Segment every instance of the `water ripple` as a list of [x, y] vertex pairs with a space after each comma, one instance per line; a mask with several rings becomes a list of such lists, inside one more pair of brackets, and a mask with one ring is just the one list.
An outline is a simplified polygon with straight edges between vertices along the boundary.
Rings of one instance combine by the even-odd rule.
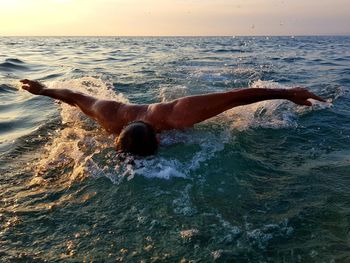
[[[154, 261], [165, 262], [195, 261], [250, 262], [329, 262], [346, 260], [348, 255], [349, 203], [349, 160], [350, 130], [349, 37], [180, 37], [176, 38], [70, 37], [27, 37], [0, 38], [0, 193], [0, 262], [31, 261], [82, 261], [113, 262], [117, 260], [128, 262]], [[166, 101], [187, 95], [224, 91], [248, 86], [258, 88], [288, 88], [302, 84], [328, 100], [326, 105], [316, 103], [310, 108], [299, 107], [288, 102], [272, 101], [236, 108], [185, 131], [173, 131], [162, 134], [159, 155], [147, 159], [123, 158], [115, 154], [113, 136], [109, 137], [98, 126], [68, 105], [56, 104], [49, 98], [34, 96], [20, 90], [19, 78], [42, 79], [49, 87], [74, 89], [100, 97], [140, 103]]]

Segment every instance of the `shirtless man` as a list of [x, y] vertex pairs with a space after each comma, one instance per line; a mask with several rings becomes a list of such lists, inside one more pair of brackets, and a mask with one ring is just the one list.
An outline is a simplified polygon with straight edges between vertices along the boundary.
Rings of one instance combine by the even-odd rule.
[[103, 100], [92, 97], [85, 94], [67, 89], [48, 89], [41, 82], [24, 79], [22, 88], [33, 94], [47, 96], [61, 101], [77, 107], [85, 114], [99, 123], [107, 132], [119, 135], [116, 141], [116, 147], [118, 151], [127, 152], [137, 155], [144, 156], [155, 154], [158, 148], [158, 142], [155, 134], [165, 130], [190, 128], [195, 124], [203, 121], [219, 114], [234, 107], [245, 105], [265, 100], [282, 99], [288, 100], [300, 105], [310, 106], [313, 104], [307, 99], [313, 99], [324, 102], [322, 98], [310, 92], [306, 88], [278, 89], [256, 88], [236, 89], [232, 91], [185, 97], [168, 102], [160, 103], [135, 105], [137, 104], [127, 104], [111, 100]]

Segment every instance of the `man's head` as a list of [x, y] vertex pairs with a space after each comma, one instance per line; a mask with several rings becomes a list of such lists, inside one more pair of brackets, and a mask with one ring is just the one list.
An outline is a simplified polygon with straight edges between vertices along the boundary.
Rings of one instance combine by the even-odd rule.
[[137, 121], [131, 123], [124, 127], [116, 141], [116, 147], [118, 151], [130, 153], [135, 155], [144, 156], [152, 155], [156, 153], [158, 148], [158, 143], [155, 132], [152, 126], [142, 121]]

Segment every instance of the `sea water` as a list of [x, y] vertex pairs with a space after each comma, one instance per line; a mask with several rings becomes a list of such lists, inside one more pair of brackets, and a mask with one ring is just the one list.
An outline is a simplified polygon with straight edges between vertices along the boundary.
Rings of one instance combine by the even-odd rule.
[[[0, 38], [0, 261], [5, 262], [325, 262], [350, 262], [350, 37], [185, 37], [151, 38], [137, 37], [4, 37]], [[326, 99], [326, 103], [313, 102], [313, 107], [298, 106], [287, 101], [273, 100], [235, 108], [186, 130], [161, 133], [161, 145], [158, 155], [142, 159], [116, 155], [113, 143], [115, 139], [73, 107], [42, 96], [34, 96], [20, 89], [21, 78], [38, 79], [51, 88], [66, 88], [87, 93], [98, 97], [133, 103], [151, 103], [170, 100], [189, 95], [227, 91], [240, 88], [286, 88], [304, 86]]]

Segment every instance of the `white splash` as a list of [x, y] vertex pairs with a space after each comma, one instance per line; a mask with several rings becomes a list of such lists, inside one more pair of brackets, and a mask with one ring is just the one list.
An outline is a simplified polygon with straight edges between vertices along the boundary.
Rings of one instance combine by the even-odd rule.
[[[107, 177], [114, 183], [118, 183], [125, 179], [130, 180], [136, 175], [141, 175], [150, 178], [156, 178], [169, 179], [173, 177], [187, 177], [191, 171], [198, 169], [202, 163], [204, 163], [215, 155], [215, 153], [223, 149], [226, 135], [223, 132], [221, 137], [214, 134], [209, 131], [193, 131], [179, 132], [173, 131], [163, 134], [161, 138], [161, 145], [168, 147], [181, 143], [198, 146], [196, 151], [191, 153], [190, 158], [186, 161], [182, 161], [175, 157], [166, 157], [159, 154], [153, 157], [144, 159], [136, 159], [129, 156], [124, 159], [122, 161], [113, 148], [115, 138], [104, 131], [95, 123], [89, 119], [77, 109], [61, 102], [60, 106], [63, 128], [57, 130], [52, 141], [45, 148], [45, 153], [41, 160], [37, 165], [36, 172], [38, 176], [47, 177], [48, 171], [61, 170], [67, 170], [63, 175], [56, 175], [62, 178], [55, 178], [59, 180], [64, 178], [69, 181], [81, 180], [87, 176], [98, 177]], [[51, 88], [68, 88], [86, 93], [101, 98], [115, 99], [121, 101], [128, 102], [122, 94], [117, 94], [106, 84], [99, 79], [91, 78], [90, 77], [60, 82], [52, 82], [47, 85]], [[162, 94], [169, 99], [174, 94], [164, 89]], [[186, 87], [178, 87], [174, 89], [186, 91]]]
[[[265, 128], [292, 128], [297, 126], [297, 113], [296, 115], [297, 106], [293, 105], [292, 103], [285, 100], [269, 100], [248, 105], [237, 107], [227, 111], [218, 117], [218, 121], [226, 123], [234, 130], [244, 131], [250, 128], [262, 127]], [[259, 80], [252, 83], [251, 88], [287, 89], [288, 87], [272, 81], [263, 81]]]
[[[175, 177], [189, 178], [192, 173], [204, 166], [225, 148], [226, 144], [234, 139], [234, 130], [244, 130], [256, 127], [278, 128], [293, 127], [297, 125], [296, 119], [298, 114], [297, 107], [290, 103], [283, 101], [276, 100], [257, 103], [243, 107], [237, 107], [205, 122], [194, 129], [183, 131], [174, 131], [164, 132], [161, 136], [161, 146], [160, 153], [155, 156], [144, 159], [139, 159], [128, 156], [122, 159], [117, 154], [114, 149], [114, 136], [109, 135], [77, 109], [64, 103], [60, 104], [63, 128], [56, 131], [53, 139], [45, 148], [46, 153], [37, 166], [37, 174], [43, 176], [51, 170], [68, 170], [64, 175], [69, 181], [80, 180], [88, 176], [95, 177], [107, 177], [114, 183], [120, 183], [123, 179], [131, 180], [136, 174], [149, 178], [169, 179]], [[95, 78], [87, 77], [63, 82], [51, 82], [48, 86], [54, 88], [70, 88], [102, 98], [114, 99], [119, 101], [128, 102], [122, 94], [116, 94], [111, 85]], [[162, 100], [166, 101], [187, 94], [187, 87], [182, 86], [168, 87], [162, 86], [159, 93]], [[274, 82], [258, 81], [252, 83], [252, 87], [287, 88]], [[213, 124], [222, 128], [211, 128]]]
[[[36, 171], [37, 175], [42, 176], [52, 170], [65, 168], [72, 166], [71, 171], [68, 176], [68, 181], [72, 181], [84, 178], [86, 174], [93, 174], [98, 173], [91, 166], [91, 157], [101, 152], [104, 148], [113, 147], [115, 137], [110, 135], [105, 132], [95, 123], [89, 119], [76, 108], [66, 104], [62, 103], [60, 105], [63, 128], [57, 130], [54, 138], [52, 142], [48, 143], [45, 148], [45, 154], [37, 165]], [[126, 98], [121, 94], [117, 94], [112, 90], [110, 85], [104, 83], [102, 80], [88, 77], [61, 82], [57, 81], [46, 84], [50, 88], [67, 88], [89, 94], [96, 97], [103, 98], [115, 99], [119, 101], [127, 102]]]
[[162, 102], [170, 101], [178, 98], [188, 96], [188, 88], [185, 86], [178, 85], [174, 86], [162, 85], [159, 90], [159, 98], [160, 98]]

